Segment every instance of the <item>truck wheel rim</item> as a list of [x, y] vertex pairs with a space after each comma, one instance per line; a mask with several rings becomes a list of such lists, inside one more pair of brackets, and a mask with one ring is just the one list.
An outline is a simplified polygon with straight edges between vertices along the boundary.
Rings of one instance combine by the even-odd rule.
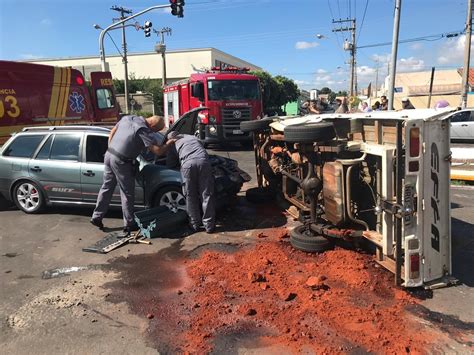
[[38, 190], [33, 185], [28, 183], [23, 183], [25, 184], [21, 184], [17, 190], [17, 199], [22, 208], [27, 211], [31, 211], [36, 209], [40, 203], [40, 195]]
[[186, 202], [185, 198], [182, 193], [174, 191], [171, 191], [164, 193], [160, 200], [160, 205], [164, 205], [165, 206], [173, 212], [175, 213], [181, 210], [186, 212]]

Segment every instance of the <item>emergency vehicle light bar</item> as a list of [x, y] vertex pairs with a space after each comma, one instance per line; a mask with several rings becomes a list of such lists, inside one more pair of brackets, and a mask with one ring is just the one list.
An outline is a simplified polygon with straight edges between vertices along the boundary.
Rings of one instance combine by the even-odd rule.
[[231, 66], [223, 67], [223, 68], [215, 66], [211, 68], [212, 71], [216, 71], [225, 72], [225, 71], [232, 72], [246, 72], [250, 71], [250, 68], [246, 67], [241, 67]]

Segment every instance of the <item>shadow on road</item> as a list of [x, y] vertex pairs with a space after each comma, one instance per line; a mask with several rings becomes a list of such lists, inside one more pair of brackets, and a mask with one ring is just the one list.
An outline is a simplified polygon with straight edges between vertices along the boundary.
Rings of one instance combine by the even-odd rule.
[[452, 218], [452, 256], [453, 276], [466, 285], [470, 287], [474, 287], [474, 225], [456, 218]]

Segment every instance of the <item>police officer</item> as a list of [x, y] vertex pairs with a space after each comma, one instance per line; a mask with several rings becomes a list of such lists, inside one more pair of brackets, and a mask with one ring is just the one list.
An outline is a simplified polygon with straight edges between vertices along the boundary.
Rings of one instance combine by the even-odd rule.
[[163, 117], [157, 116], [152, 116], [145, 119], [143, 117], [130, 115], [122, 118], [110, 132], [108, 149], [104, 158], [104, 164], [103, 183], [99, 193], [95, 209], [90, 222], [101, 229], [105, 228], [102, 221], [108, 209], [115, 188], [118, 182], [120, 189], [124, 226], [124, 234], [126, 235], [136, 228], [133, 217], [135, 190], [135, 167], [137, 163], [136, 158], [145, 147], [153, 153], [157, 155], [163, 155], [175, 141], [174, 139], [169, 139], [165, 145], [161, 145], [156, 141], [156, 137], [154, 133], [163, 129], [165, 125]]
[[[174, 167], [180, 163], [183, 183], [183, 192], [186, 198], [186, 206], [190, 224], [190, 227], [194, 233], [200, 229], [201, 222], [207, 233], [213, 233], [215, 229], [215, 204], [214, 181], [212, 169], [207, 152], [196, 136], [183, 134], [178, 136], [174, 131], [168, 136], [176, 139], [176, 141], [169, 151], [167, 157], [167, 167]], [[202, 218], [201, 215], [201, 207], [202, 209]]]

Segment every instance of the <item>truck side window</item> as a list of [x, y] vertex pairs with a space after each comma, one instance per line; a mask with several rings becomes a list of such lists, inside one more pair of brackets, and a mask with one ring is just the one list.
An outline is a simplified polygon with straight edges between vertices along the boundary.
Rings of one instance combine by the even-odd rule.
[[96, 90], [97, 104], [98, 108], [101, 109], [106, 109], [114, 107], [114, 103], [113, 96], [111, 90], [110, 90], [106, 88], [101, 88]]
[[107, 150], [108, 146], [108, 137], [104, 136], [88, 135], [86, 143], [86, 162], [93, 163], [104, 163], [104, 156]]
[[51, 149], [50, 158], [52, 160], [58, 160], [79, 161], [79, 149], [81, 137], [80, 135], [69, 135], [57, 134], [54, 139]]
[[18, 136], [8, 147], [4, 152], [2, 156], [18, 157], [27, 158], [31, 158], [34, 153], [38, 147], [41, 141], [44, 139], [45, 135], [24, 135], [22, 136]]

